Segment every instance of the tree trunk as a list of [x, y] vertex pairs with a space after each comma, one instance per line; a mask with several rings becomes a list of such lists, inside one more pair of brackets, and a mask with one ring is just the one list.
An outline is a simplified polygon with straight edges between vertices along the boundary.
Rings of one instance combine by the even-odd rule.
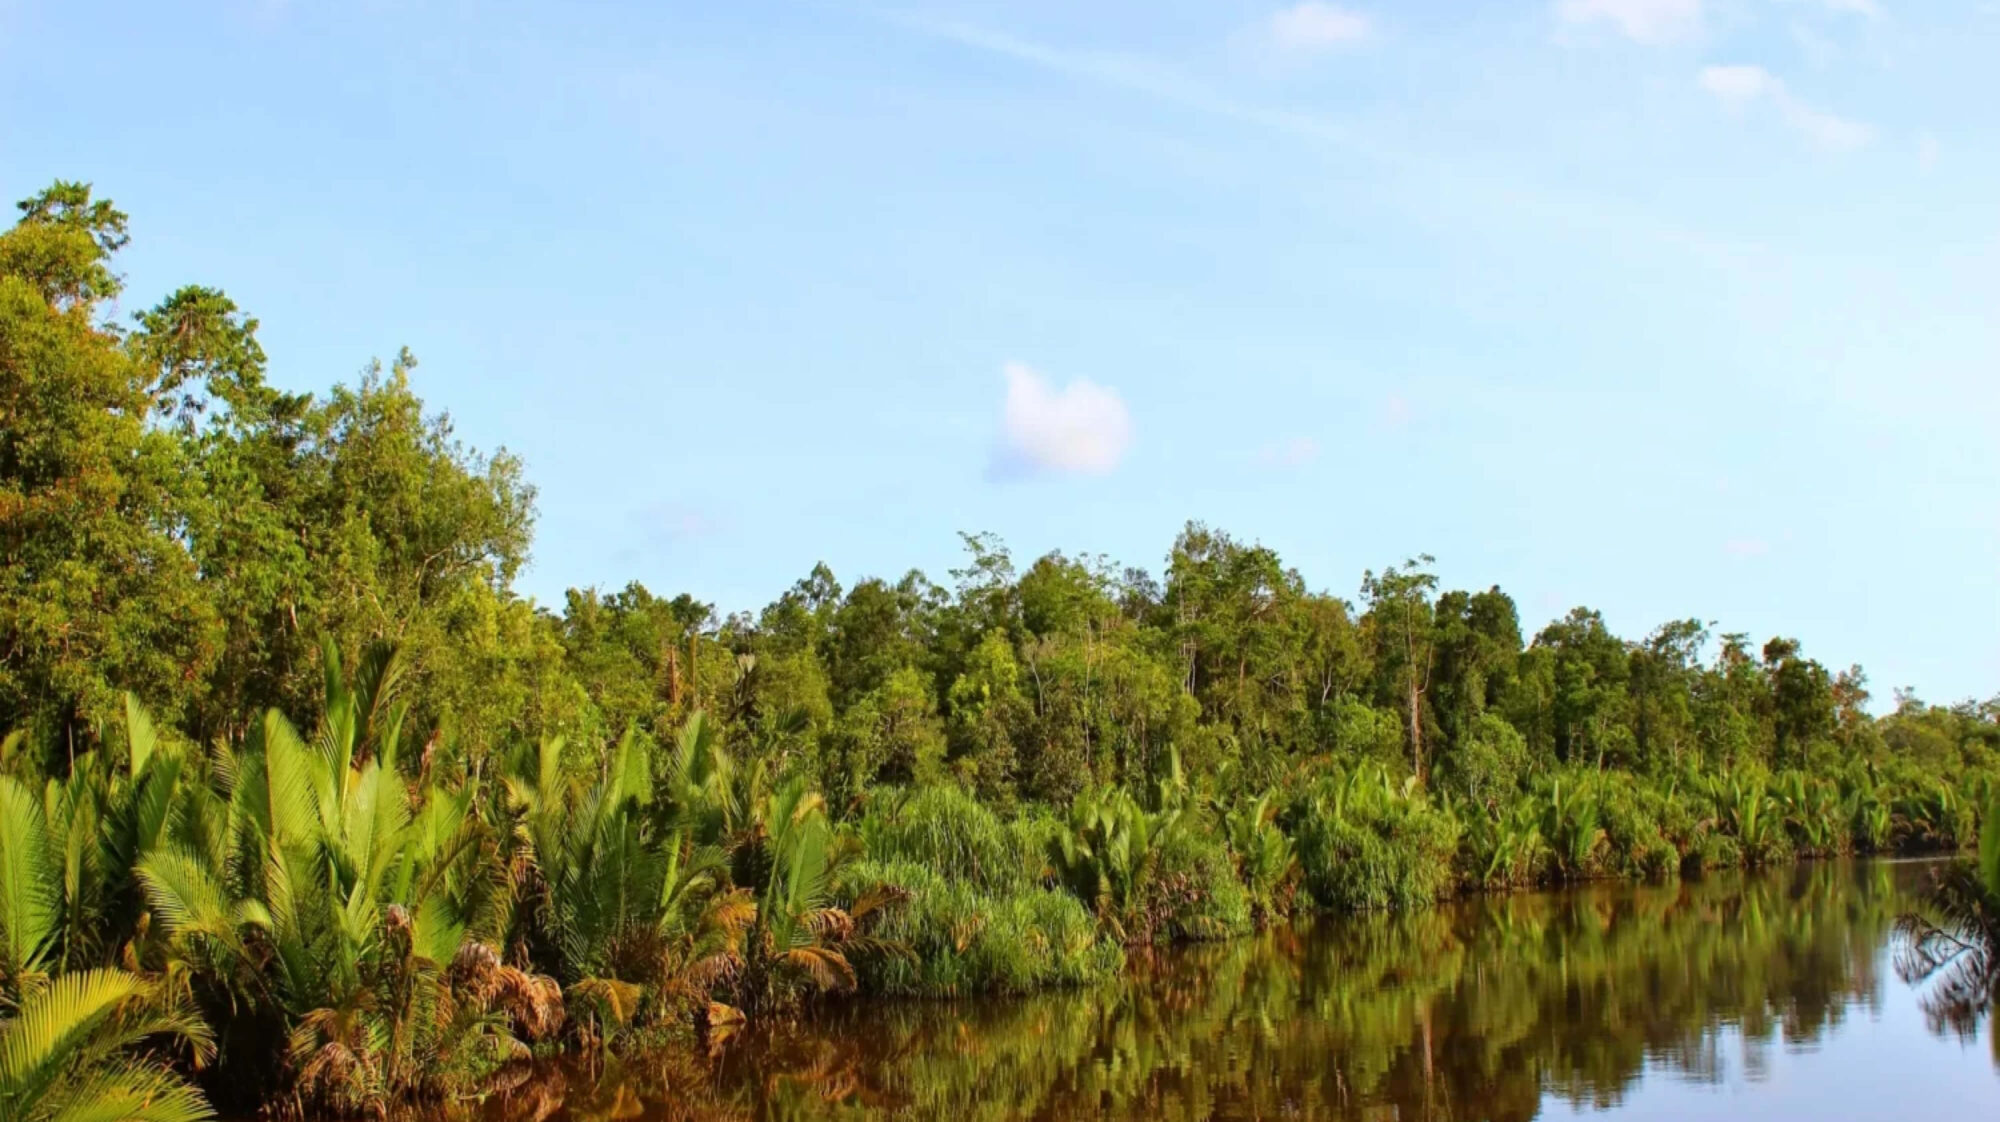
[[1421, 707], [1421, 690], [1414, 675], [1408, 678], [1408, 722], [1413, 764], [1413, 771], [1419, 783], [1423, 782], [1424, 772], [1422, 746]]

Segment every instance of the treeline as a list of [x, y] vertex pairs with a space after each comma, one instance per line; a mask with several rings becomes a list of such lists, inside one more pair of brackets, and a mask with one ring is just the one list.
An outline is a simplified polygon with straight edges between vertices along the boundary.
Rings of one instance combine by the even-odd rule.
[[532, 536], [534, 494], [512, 456], [471, 451], [411, 391], [408, 355], [320, 398], [273, 389], [253, 321], [218, 291], [193, 286], [122, 319], [113, 256], [127, 239], [125, 217], [82, 185], [57, 183], [0, 240], [0, 728], [17, 729], [0, 752], [0, 986], [10, 1043], [0, 1092], [10, 1117], [51, 1118], [99, 1093], [202, 1112], [161, 1069], [129, 1060], [135, 1044], [242, 1096], [362, 1111], [403, 1095], [468, 1093], [528, 1048], [693, 1032], [716, 1044], [817, 992], [962, 993], [1085, 983], [1118, 969], [1126, 944], [1228, 936], [1300, 911], [1414, 907], [1460, 889], [1969, 843], [2000, 751], [2000, 699], [1941, 708], [1906, 696], [1876, 719], [1859, 668], [1833, 672], [1785, 637], [1758, 645], [1690, 618], [1626, 640], [1582, 608], [1527, 637], [1505, 592], [1442, 590], [1423, 556], [1364, 575], [1354, 602], [1310, 587], [1271, 550], [1190, 524], [1158, 574], [1055, 553], [1019, 568], [999, 541], [975, 534], [945, 585], [919, 574], [844, 583], [821, 565], [754, 616], [640, 588], [571, 591], [559, 614], [513, 591]]
[[573, 589], [559, 613], [513, 592], [531, 541], [534, 493], [513, 456], [470, 451], [411, 392], [409, 355], [318, 398], [270, 387], [254, 321], [217, 290], [191, 286], [121, 323], [112, 254], [126, 243], [126, 217], [82, 185], [60, 184], [21, 204], [23, 219], [0, 239], [6, 293], [0, 307], [0, 721], [64, 757], [107, 741], [128, 690], [195, 743], [241, 738], [253, 716], [273, 707], [308, 725], [319, 706], [322, 638], [351, 660], [375, 639], [392, 638], [406, 651], [413, 724], [460, 762], [551, 734], [606, 741], [631, 728], [664, 743], [693, 711], [704, 709], [739, 756], [808, 771], [839, 802], [875, 783], [958, 779], [994, 805], [1068, 800], [1095, 783], [1145, 788], [1165, 775], [1170, 748], [1187, 771], [1256, 790], [1319, 761], [1382, 763], [1437, 790], [1484, 802], [1555, 766], [1665, 775], [1683, 766], [1797, 768], [1824, 775], [1855, 762], [1944, 776], [1989, 763], [2000, 744], [2000, 699], [1940, 708], [1899, 693], [1894, 714], [1873, 720], [1862, 670], [1822, 666], [1795, 639], [1718, 635], [1697, 619], [1671, 621], [1638, 640], [1612, 635], [1599, 613], [1581, 607], [1529, 636], [1503, 590], [1441, 591], [1425, 557], [1364, 575], [1356, 601], [1311, 588], [1271, 550], [1192, 524], [1174, 542], [1162, 575], [1056, 552], [1019, 569], [997, 539], [968, 535], [965, 563], [941, 585], [920, 573], [843, 582], [822, 564], [759, 613], [725, 616], [689, 595]]

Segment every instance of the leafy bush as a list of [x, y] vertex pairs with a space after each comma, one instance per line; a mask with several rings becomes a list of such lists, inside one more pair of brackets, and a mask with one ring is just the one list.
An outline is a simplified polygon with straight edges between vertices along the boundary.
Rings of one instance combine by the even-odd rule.
[[1474, 803], [1462, 804], [1461, 837], [1456, 863], [1460, 882], [1474, 888], [1515, 886], [1533, 883], [1541, 878], [1548, 861], [1548, 847], [1542, 835], [1542, 805], [1536, 796], [1524, 795], [1497, 809]]
[[1305, 886], [1319, 907], [1342, 911], [1423, 906], [1442, 897], [1452, 881], [1452, 861], [1459, 839], [1459, 824], [1451, 816], [1431, 806], [1418, 792], [1396, 790], [1382, 771], [1359, 770], [1344, 781], [1322, 780], [1294, 802], [1290, 816]]
[[1253, 920], [1261, 924], [1289, 912], [1297, 869], [1294, 844], [1275, 821], [1279, 806], [1272, 794], [1267, 793], [1224, 812], [1220, 820]]
[[1184, 807], [1176, 794], [1161, 811], [1148, 811], [1121, 787], [1086, 791], [1071, 807], [1066, 823], [1051, 835], [1050, 864], [1066, 887], [1093, 909], [1118, 940], [1131, 944], [1226, 937], [1250, 929], [1250, 905], [1223, 839], [1208, 830], [1197, 811]]
[[1679, 871], [1682, 855], [1663, 826], [1662, 818], [1669, 815], [1672, 801], [1664, 792], [1625, 773], [1604, 776], [1595, 787], [1607, 850], [1604, 859], [1611, 871], [1628, 876], [1664, 876]]
[[889, 946], [861, 966], [861, 983], [872, 992], [901, 995], [941, 996], [977, 993], [1023, 993], [1042, 988], [1088, 984], [1107, 979], [1123, 966], [1123, 955], [1115, 943], [1100, 936], [1098, 924], [1078, 900], [1059, 889], [1028, 887], [992, 895], [970, 882], [912, 861], [860, 861], [844, 871], [839, 895], [850, 899], [872, 885], [884, 885], [908, 897], [875, 927], [873, 936]]
[[1251, 903], [1223, 839], [1203, 829], [1185, 826], [1168, 832], [1162, 843], [1156, 875], [1148, 886], [1146, 900], [1155, 942], [1221, 938], [1246, 932], [1251, 927]]
[[901, 861], [924, 866], [950, 879], [969, 883], [984, 891], [1004, 894], [1020, 891], [1039, 878], [1039, 860], [1031, 864], [1015, 833], [1002, 823], [996, 814], [957, 785], [939, 784], [908, 793], [892, 789], [877, 790], [861, 823], [861, 835], [868, 854], [879, 861]]

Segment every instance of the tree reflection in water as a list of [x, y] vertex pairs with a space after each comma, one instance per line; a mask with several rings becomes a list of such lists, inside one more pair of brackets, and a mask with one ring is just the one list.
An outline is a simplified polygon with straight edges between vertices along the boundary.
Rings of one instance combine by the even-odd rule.
[[[1771, 1047], [1814, 1043], [1852, 1014], [1877, 1011], [1881, 952], [1922, 871], [1892, 864], [1814, 864], [1771, 875], [1476, 899], [1431, 912], [1330, 920], [1236, 942], [1178, 949], [1135, 962], [1125, 979], [1101, 990], [1011, 1001], [875, 1003], [825, 1009], [804, 1026], [740, 1041], [716, 1062], [672, 1050], [600, 1066], [548, 1065], [484, 1105], [444, 1112], [496, 1122], [541, 1122], [548, 1119], [746, 1119], [947, 1118], [957, 1122], [1009, 1119], [1532, 1119], [1548, 1094], [1580, 1106], [1616, 1106], [1650, 1066], [1704, 1081], [1755, 1079]], [[1731, 1072], [1717, 1043], [1726, 1029], [1741, 1033], [1743, 1070]]]

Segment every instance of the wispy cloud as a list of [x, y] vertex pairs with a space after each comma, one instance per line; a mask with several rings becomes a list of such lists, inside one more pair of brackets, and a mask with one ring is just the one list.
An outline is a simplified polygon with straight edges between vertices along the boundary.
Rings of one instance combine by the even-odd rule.
[[1740, 538], [1726, 541], [1723, 546], [1723, 552], [1730, 557], [1741, 559], [1750, 559], [1763, 557], [1769, 554], [1771, 546], [1768, 542], [1759, 538]]
[[1305, 466], [1318, 458], [1321, 450], [1317, 441], [1303, 436], [1269, 442], [1258, 450], [1258, 463], [1266, 467], [1278, 469], [1295, 469]]
[[1695, 36], [1701, 30], [1703, 11], [1702, 0], [1558, 0], [1555, 13], [1564, 25], [1583, 27], [1608, 25], [1629, 39], [1644, 44], [1657, 45], [1681, 41]]
[[1842, 48], [1830, 38], [1803, 24], [1794, 22], [1790, 28], [1791, 36], [1805, 58], [1816, 67], [1824, 68], [1838, 61], [1843, 53]]
[[1058, 389], [1048, 379], [1023, 363], [1009, 362], [1003, 370], [1006, 385], [1000, 440], [992, 467], [997, 476], [1043, 473], [1105, 474], [1122, 461], [1133, 440], [1133, 426], [1127, 407], [1116, 391], [1086, 380], [1076, 380]]
[[1874, 138], [1874, 130], [1869, 126], [1814, 107], [1795, 96], [1781, 79], [1756, 64], [1710, 65], [1700, 72], [1697, 82], [1702, 89], [1730, 109], [1740, 111], [1754, 104], [1767, 103], [1774, 107], [1784, 123], [1822, 148], [1838, 151], [1853, 150], [1867, 145]]
[[620, 561], [628, 561], [724, 533], [728, 528], [725, 520], [706, 507], [685, 500], [671, 499], [646, 503], [633, 511], [630, 517], [631, 532], [626, 545], [617, 553]]
[[1791, 0], [1795, 3], [1803, 2], [1832, 12], [1856, 15], [1872, 18], [1881, 18], [1884, 14], [1876, 0]]
[[1510, 173], [1508, 169], [1465, 160], [1453, 154], [1410, 149], [1405, 138], [1364, 130], [1336, 117], [1238, 98], [1173, 66], [1133, 53], [1060, 47], [981, 26], [905, 13], [884, 18], [913, 32], [1010, 59], [1026, 65], [1199, 114], [1223, 118], [1332, 149], [1379, 166], [1387, 175], [1386, 194], [1413, 208], [1434, 197], [1439, 184], [1479, 183], [1477, 193], [1453, 192], [1450, 205], [1465, 216], [1517, 224], [1534, 218], [1562, 236], [1591, 239], [1592, 244], [1648, 245], [1691, 254], [1710, 264], [1732, 265], [1757, 247], [1723, 241], [1604, 197]]
[[1924, 133], [1917, 138], [1917, 157], [1920, 168], [1927, 172], [1935, 167], [1939, 157], [1940, 149], [1939, 143], [1936, 137], [1928, 133]]
[[1099, 85], [1117, 89], [1196, 112], [1227, 118], [1359, 151], [1371, 150], [1352, 130], [1327, 117], [1237, 100], [1174, 68], [1139, 55], [1123, 52], [1057, 47], [984, 27], [917, 16], [899, 17], [896, 22], [924, 34]]
[[1276, 51], [1290, 55], [1313, 55], [1354, 45], [1370, 38], [1374, 32], [1372, 21], [1364, 13], [1329, 3], [1307, 0], [1275, 12], [1257, 28], [1258, 37]]
[[655, 536], [661, 539], [677, 541], [708, 536], [717, 532], [723, 523], [708, 511], [683, 502], [668, 502], [654, 505], [646, 514]]

